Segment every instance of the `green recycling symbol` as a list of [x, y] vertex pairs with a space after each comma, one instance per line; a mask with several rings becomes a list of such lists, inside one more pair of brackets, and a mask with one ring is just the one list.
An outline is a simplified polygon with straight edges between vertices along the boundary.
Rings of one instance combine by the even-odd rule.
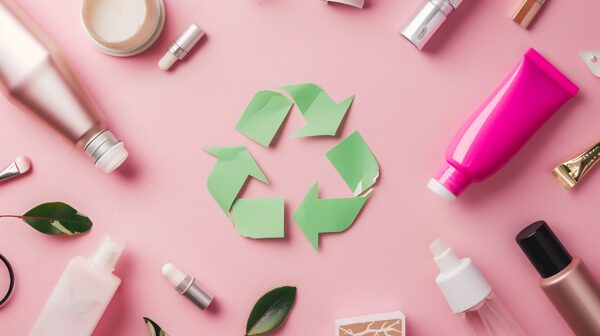
[[[341, 233], [352, 225], [372, 193], [372, 188], [379, 176], [379, 165], [374, 155], [360, 134], [356, 131], [325, 154], [350, 189], [353, 197], [321, 199], [318, 194], [318, 182], [312, 186], [292, 216], [314, 248], [318, 250], [320, 233]], [[245, 145], [235, 147], [210, 147], [203, 149], [217, 158], [217, 162], [208, 177], [207, 185], [209, 192], [241, 235], [250, 238], [282, 238], [284, 234], [284, 201], [282, 197], [264, 198], [237, 198], [248, 178], [254, 178], [265, 184], [270, 183]], [[282, 125], [295, 102], [307, 123], [303, 128], [294, 133], [294, 137], [335, 136], [337, 131], [354, 99], [354, 95], [337, 104], [320, 86], [309, 83], [278, 88], [293, 98], [293, 102], [281, 92], [270, 90], [260, 91], [254, 95], [236, 126], [236, 130], [267, 148]]]

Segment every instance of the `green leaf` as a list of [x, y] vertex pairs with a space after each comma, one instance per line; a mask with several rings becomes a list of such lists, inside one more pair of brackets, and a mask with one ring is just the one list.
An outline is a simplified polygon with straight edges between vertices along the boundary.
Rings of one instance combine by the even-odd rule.
[[277, 328], [286, 318], [295, 301], [297, 291], [296, 287], [286, 286], [274, 289], [262, 296], [256, 303], [251, 312], [247, 322], [246, 331], [246, 335], [250, 336], [264, 334]]
[[21, 217], [22, 220], [41, 233], [52, 235], [74, 235], [89, 231], [93, 224], [89, 218], [81, 214], [74, 208], [62, 202], [54, 202], [52, 203], [45, 203], [37, 206], [30, 210]]
[[163, 330], [162, 330], [160, 326], [150, 319], [146, 317], [142, 317], [148, 329], [149, 336], [168, 336], [168, 334]]

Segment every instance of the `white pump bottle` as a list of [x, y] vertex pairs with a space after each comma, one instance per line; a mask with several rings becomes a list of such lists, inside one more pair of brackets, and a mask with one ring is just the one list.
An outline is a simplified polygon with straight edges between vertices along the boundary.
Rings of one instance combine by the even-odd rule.
[[39, 317], [28, 336], [86, 336], [91, 335], [120, 284], [120, 278], [113, 274], [114, 267], [122, 252], [124, 246], [105, 236], [92, 255], [88, 258], [78, 256], [72, 259], [67, 266]]
[[437, 284], [453, 312], [459, 315], [474, 336], [526, 336], [518, 325], [502, 303], [493, 293], [490, 285], [475, 266], [470, 258], [459, 259], [449, 247], [442, 241], [438, 239], [431, 244], [430, 248], [440, 272], [436, 279]]

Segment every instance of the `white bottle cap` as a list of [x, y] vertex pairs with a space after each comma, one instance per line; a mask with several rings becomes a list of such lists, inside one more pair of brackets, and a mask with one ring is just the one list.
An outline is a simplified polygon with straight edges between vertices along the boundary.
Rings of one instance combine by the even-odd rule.
[[177, 287], [185, 278], [186, 274], [184, 273], [180, 270], [174, 265], [170, 263], [166, 263], [162, 268], [161, 271], [162, 275], [168, 279], [174, 287]]
[[125, 148], [123, 143], [119, 142], [107, 151], [96, 161], [95, 166], [99, 168], [106, 173], [112, 172], [120, 166], [126, 160], [128, 156], [128, 152]]
[[454, 253], [442, 240], [438, 239], [431, 244], [430, 248], [440, 272], [436, 279], [437, 284], [453, 312], [458, 313], [466, 311], [481, 302], [490, 294], [492, 290], [490, 285], [472, 262], [470, 258], [459, 259]]
[[158, 65], [159, 69], [166, 71], [170, 69], [178, 59], [174, 54], [170, 52], [166, 52], [163, 57], [159, 60]]
[[113, 241], [109, 236], [105, 235], [101, 242], [93, 253], [89, 258], [90, 261], [95, 264], [99, 267], [109, 270], [112, 272], [124, 248], [124, 244]]
[[428, 183], [426, 186], [438, 196], [447, 201], [454, 201], [458, 198], [454, 194], [438, 181], [432, 178]]
[[123, 143], [117, 139], [109, 130], [103, 130], [91, 138], [85, 146], [84, 149], [87, 155], [94, 160], [95, 166], [107, 173], [110, 173], [120, 166], [128, 157], [128, 152], [125, 148]]

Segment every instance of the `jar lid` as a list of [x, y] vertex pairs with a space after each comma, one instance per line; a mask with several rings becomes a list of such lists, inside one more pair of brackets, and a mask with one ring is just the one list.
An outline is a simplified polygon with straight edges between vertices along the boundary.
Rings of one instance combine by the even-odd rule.
[[115, 0], [84, 0], [82, 7], [82, 21], [84, 28], [96, 47], [105, 53], [120, 57], [136, 55], [144, 51], [154, 43], [162, 31], [165, 18], [163, 0], [133, 0], [129, 1]]

